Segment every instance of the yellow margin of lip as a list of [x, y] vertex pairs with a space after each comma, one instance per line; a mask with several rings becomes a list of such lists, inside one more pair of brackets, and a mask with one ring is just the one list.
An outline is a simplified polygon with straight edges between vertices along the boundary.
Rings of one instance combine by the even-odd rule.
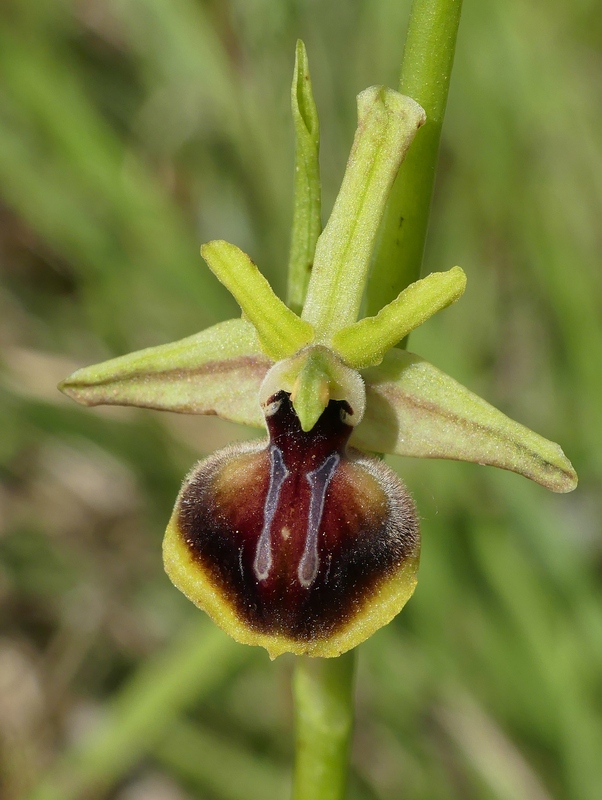
[[167, 574], [175, 586], [197, 606], [206, 612], [218, 626], [239, 643], [264, 647], [272, 660], [285, 652], [316, 657], [336, 657], [358, 645], [395, 617], [413, 594], [417, 581], [416, 575], [419, 559], [419, 552], [409, 557], [393, 576], [379, 587], [364, 603], [362, 608], [344, 628], [338, 630], [331, 636], [310, 641], [300, 641], [277, 634], [266, 634], [254, 630], [241, 620], [233, 609], [214, 587], [206, 571], [191, 554], [178, 529], [179, 497], [164, 537], [163, 548], [164, 565]]

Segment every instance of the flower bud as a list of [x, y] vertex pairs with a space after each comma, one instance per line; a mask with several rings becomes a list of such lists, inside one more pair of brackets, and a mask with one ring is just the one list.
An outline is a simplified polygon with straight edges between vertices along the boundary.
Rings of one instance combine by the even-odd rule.
[[232, 445], [200, 462], [188, 476], [178, 498], [164, 541], [165, 567], [174, 584], [239, 642], [264, 646], [273, 658], [284, 652], [334, 657], [360, 643], [397, 614], [414, 591], [419, 553], [419, 526], [413, 501], [396, 475], [382, 461], [346, 447], [352, 428], [347, 421], [353, 410], [346, 401], [331, 400], [311, 431], [303, 431], [288, 393], [281, 391], [270, 397], [264, 407], [270, 439]]

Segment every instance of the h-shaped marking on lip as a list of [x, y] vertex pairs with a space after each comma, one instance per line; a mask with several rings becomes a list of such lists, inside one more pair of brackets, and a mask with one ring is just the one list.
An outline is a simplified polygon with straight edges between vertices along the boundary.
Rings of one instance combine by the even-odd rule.
[[310, 504], [306, 539], [304, 551], [299, 564], [297, 572], [300, 583], [304, 588], [308, 588], [314, 582], [319, 568], [318, 539], [319, 529], [322, 519], [327, 490], [341, 458], [338, 453], [331, 453], [319, 467], [308, 473], [305, 477], [311, 488]]
[[278, 447], [274, 445], [270, 447], [271, 468], [270, 475], [270, 482], [264, 505], [264, 520], [262, 530], [258, 542], [253, 567], [256, 576], [259, 581], [267, 580], [272, 564], [271, 531], [271, 527], [278, 505], [281, 488], [289, 473], [284, 463], [282, 453]]

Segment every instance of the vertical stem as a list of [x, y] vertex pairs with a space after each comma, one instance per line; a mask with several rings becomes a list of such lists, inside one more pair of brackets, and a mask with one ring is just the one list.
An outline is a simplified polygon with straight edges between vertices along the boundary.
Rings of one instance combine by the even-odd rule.
[[342, 800], [345, 792], [349, 746], [353, 723], [353, 688], [355, 668], [355, 649], [337, 658], [330, 659], [299, 657], [296, 664], [293, 684], [296, 714], [296, 758], [294, 780], [293, 800]]
[[401, 69], [400, 91], [416, 100], [426, 110], [427, 122], [418, 132], [397, 177], [390, 196], [377, 250], [367, 297], [367, 314], [372, 315], [398, 295], [405, 287], [419, 278], [421, 269], [441, 131], [447, 98], [462, 4], [462, 0], [414, 0], [411, 10]]
[[[426, 110], [427, 122], [418, 133], [393, 185], [367, 290], [367, 314], [374, 315], [420, 275], [440, 137], [447, 99], [461, 9], [462, 0], [413, 0], [401, 70], [400, 91], [418, 102]], [[296, 713], [296, 755], [293, 800], [343, 800], [346, 782], [348, 753], [353, 721], [353, 683], [355, 668], [355, 650], [334, 659], [298, 658], [294, 679], [294, 694]]]

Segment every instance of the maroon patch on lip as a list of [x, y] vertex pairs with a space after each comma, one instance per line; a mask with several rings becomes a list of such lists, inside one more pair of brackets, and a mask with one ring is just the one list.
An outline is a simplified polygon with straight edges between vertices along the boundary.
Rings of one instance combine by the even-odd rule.
[[281, 392], [272, 399], [280, 405], [267, 419], [269, 442], [235, 445], [198, 464], [180, 497], [179, 530], [189, 549], [224, 598], [253, 630], [303, 641], [326, 637], [346, 626], [363, 608], [367, 600], [418, 548], [418, 525], [413, 503], [399, 479], [381, 462], [345, 448], [352, 430], [342, 419], [342, 411], [351, 411], [345, 401], [331, 401], [312, 431], [303, 432], [287, 393]]

